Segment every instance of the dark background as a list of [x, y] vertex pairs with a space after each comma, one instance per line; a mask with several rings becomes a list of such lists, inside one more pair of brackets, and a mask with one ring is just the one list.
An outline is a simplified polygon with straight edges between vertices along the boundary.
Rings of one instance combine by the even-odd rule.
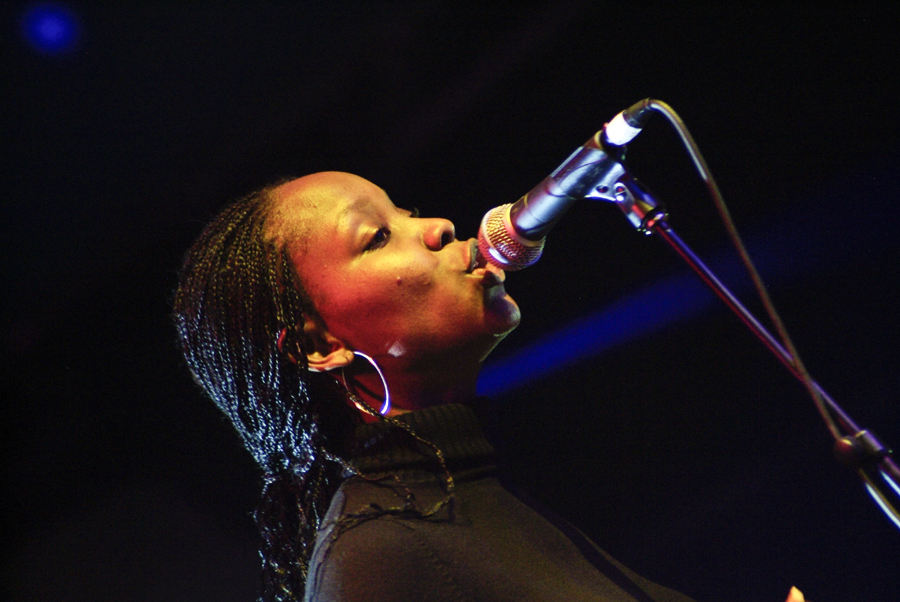
[[[900, 445], [898, 313], [900, 286], [895, 221], [900, 193], [897, 18], [887, 4], [834, 7], [637, 6], [584, 1], [554, 3], [233, 3], [68, 5], [80, 22], [80, 39], [71, 52], [49, 56], [33, 51], [18, 30], [26, 4], [2, 2], [3, 344], [7, 374], [2, 417], [4, 528], [2, 566], [5, 600], [253, 600], [258, 563], [251, 519], [260, 483], [255, 467], [215, 408], [195, 389], [180, 358], [168, 313], [181, 254], [219, 206], [278, 177], [336, 168], [361, 174], [383, 187], [398, 204], [453, 219], [461, 236], [472, 236], [485, 209], [518, 199], [615, 114], [643, 97], [661, 98], [680, 112], [701, 147], [738, 223], [772, 277], [769, 289], [813, 375], [862, 425]], [[900, 600], [900, 533], [868, 498], [856, 478], [832, 459], [828, 434], [803, 391], [730, 313], [714, 306], [497, 398], [513, 476], [637, 572], [703, 600], [783, 600], [793, 583], [814, 600]], [[497, 351], [496, 359], [624, 296], [685, 270], [660, 240], [638, 236], [614, 207], [581, 202], [559, 224], [539, 265], [509, 278], [508, 288], [521, 304], [524, 323]], [[629, 149], [630, 166], [670, 205], [672, 226], [702, 255], [716, 259], [726, 252], [726, 237], [710, 201], [672, 131], [658, 115]]]

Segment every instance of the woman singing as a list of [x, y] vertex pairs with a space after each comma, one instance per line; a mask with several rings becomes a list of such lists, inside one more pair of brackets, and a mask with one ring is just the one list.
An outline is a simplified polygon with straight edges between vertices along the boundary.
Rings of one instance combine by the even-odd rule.
[[452, 222], [422, 217], [394, 206], [384, 191], [360, 177], [329, 171], [267, 188], [228, 207], [206, 228], [187, 255], [175, 301], [175, 315], [185, 355], [195, 379], [227, 415], [263, 471], [263, 493], [255, 518], [262, 536], [264, 598], [278, 600], [343, 601], [551, 601], [688, 600], [684, 596], [643, 579], [616, 562], [571, 527], [532, 508], [500, 485], [492, 452], [479, 421], [481, 406], [474, 397], [477, 376], [487, 354], [520, 322], [519, 308], [504, 290], [504, 272], [479, 262], [474, 240], [457, 241]]

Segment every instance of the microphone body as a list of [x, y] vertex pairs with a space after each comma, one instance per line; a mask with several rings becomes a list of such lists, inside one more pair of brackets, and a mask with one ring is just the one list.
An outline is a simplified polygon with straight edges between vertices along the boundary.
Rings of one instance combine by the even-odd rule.
[[624, 145], [637, 135], [648, 118], [651, 110], [646, 99], [617, 115], [609, 124], [576, 150], [552, 173], [533, 189], [514, 203], [494, 208], [485, 214], [478, 235], [479, 254], [487, 261], [507, 271], [512, 271], [533, 265], [541, 256], [546, 235], [574, 202], [583, 198], [616, 201], [613, 191], [617, 182], [626, 173], [624, 167]]

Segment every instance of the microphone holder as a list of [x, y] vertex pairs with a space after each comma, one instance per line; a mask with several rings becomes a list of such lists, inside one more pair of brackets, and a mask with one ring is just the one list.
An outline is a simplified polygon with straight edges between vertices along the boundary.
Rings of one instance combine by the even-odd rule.
[[587, 196], [593, 200], [614, 201], [638, 230], [646, 234], [656, 233], [671, 246], [713, 291], [747, 326], [798, 380], [811, 387], [813, 392], [822, 402], [839, 427], [835, 437], [835, 454], [842, 463], [857, 471], [870, 495], [896, 526], [900, 529], [900, 471], [890, 456], [891, 451], [883, 446], [871, 432], [860, 428], [820, 385], [803, 374], [792, 356], [785, 348], [747, 309], [668, 225], [666, 209], [636, 180], [622, 167], [618, 179], [611, 189], [602, 190], [604, 194]]

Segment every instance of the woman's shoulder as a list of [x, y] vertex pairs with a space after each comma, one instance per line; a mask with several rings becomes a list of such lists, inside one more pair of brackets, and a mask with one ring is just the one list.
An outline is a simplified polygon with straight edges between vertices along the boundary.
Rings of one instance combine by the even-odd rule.
[[410, 600], [460, 601], [468, 599], [455, 584], [447, 568], [437, 554], [416, 531], [415, 524], [386, 515], [357, 518], [351, 515], [340, 514], [341, 521], [329, 521], [320, 531], [309, 567], [309, 575], [306, 588], [306, 598], [309, 602], [402, 601]]
[[390, 515], [347, 511], [347, 496], [340, 490], [335, 496], [328, 514], [319, 533], [309, 568], [306, 596], [308, 602], [403, 601], [462, 601], [468, 599], [457, 586], [443, 561], [416, 530], [414, 522], [402, 520]]

